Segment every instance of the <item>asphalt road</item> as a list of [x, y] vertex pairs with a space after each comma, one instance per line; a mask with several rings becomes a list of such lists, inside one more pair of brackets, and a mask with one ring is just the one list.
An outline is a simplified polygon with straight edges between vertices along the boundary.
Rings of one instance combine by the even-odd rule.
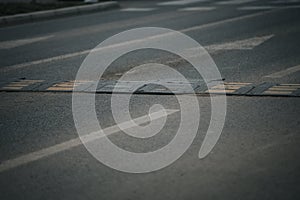
[[[121, 8], [103, 12], [61, 18], [0, 28], [0, 97], [0, 199], [298, 199], [300, 187], [299, 137], [300, 123], [300, 97], [294, 94], [300, 91], [300, 37], [300, 1], [277, 0], [259, 1], [250, 0], [218, 1], [209, 0], [205, 1], [127, 1], [120, 1]], [[179, 31], [189, 36], [205, 47], [215, 62], [225, 82], [235, 84], [245, 83], [260, 85], [266, 82], [283, 87], [273, 89], [270, 96], [268, 92], [227, 95], [227, 112], [225, 124], [220, 138], [210, 154], [203, 159], [198, 159], [198, 153], [209, 124], [211, 113], [211, 101], [209, 96], [201, 93], [197, 97], [201, 112], [197, 136], [187, 151], [172, 164], [160, 170], [144, 174], [134, 174], [121, 172], [110, 168], [95, 159], [82, 144], [74, 145], [73, 141], [78, 137], [72, 114], [72, 93], [47, 91], [52, 84], [74, 80], [78, 70], [90, 50], [109, 37], [126, 30], [141, 27], [162, 27]], [[105, 81], [117, 80], [127, 71], [140, 64], [155, 62], [166, 64], [177, 70], [189, 80], [202, 80], [189, 63], [168, 52], [150, 49], [128, 53], [112, 63], [102, 78]], [[120, 147], [132, 152], [149, 152], [167, 145], [176, 133], [181, 115], [177, 112], [168, 116], [165, 126], [158, 135], [144, 140], [131, 138], [120, 131], [112, 133], [109, 138]], [[136, 94], [132, 96], [130, 103], [131, 116], [135, 118], [146, 115], [153, 104], [160, 104], [169, 109], [180, 109], [175, 96], [162, 94], [156, 95]], [[111, 127], [116, 124], [113, 118], [110, 104], [111, 94], [96, 93], [96, 114], [102, 127]], [[23, 85], [19, 87], [8, 85], [17, 80], [40, 80], [42, 84], [40, 91], [23, 90]], [[137, 70], [132, 72], [134, 78], [142, 80], [150, 74]], [[153, 71], [153, 76], [158, 75], [163, 76], [163, 71]], [[111, 50], [117, 51], [118, 45]]]

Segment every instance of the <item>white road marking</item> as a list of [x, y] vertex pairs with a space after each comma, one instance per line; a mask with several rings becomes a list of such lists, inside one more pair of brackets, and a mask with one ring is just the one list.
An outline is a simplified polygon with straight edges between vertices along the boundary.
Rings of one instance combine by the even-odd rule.
[[285, 5], [281, 6], [248, 6], [236, 8], [239, 10], [263, 10], [278, 9], [295, 9], [300, 8], [300, 5]]
[[243, 4], [256, 1], [257, 0], [229, 0], [227, 1], [222, 1], [216, 2], [216, 4], [221, 5], [232, 5]]
[[287, 3], [296, 3], [300, 2], [300, 0], [274, 0], [276, 1], [272, 1], [270, 2], [276, 4]]
[[263, 77], [270, 78], [280, 78], [291, 74], [296, 72], [300, 71], [300, 65], [298, 65], [293, 67], [292, 67], [284, 70], [273, 73], [269, 75]]
[[251, 18], [256, 17], [269, 13], [273, 12], [271, 11], [261, 11], [263, 12], [259, 12], [251, 14], [231, 18], [210, 23], [201, 25], [188, 28], [180, 30], [178, 31], [184, 32], [188, 32], [203, 29], [212, 27], [228, 23], [234, 22]]
[[[214, 53], [218, 51], [227, 50], [251, 50], [256, 47], [260, 45], [274, 36], [275, 35], [266, 35], [268, 36], [256, 37], [250, 38], [242, 40], [237, 40], [232, 42], [228, 42], [220, 44], [217, 44], [205, 46], [203, 47], [210, 53]], [[189, 54], [189, 58], [193, 58], [197, 57], [199, 58], [204, 55], [199, 54], [199, 49], [197, 48], [192, 48], [184, 50], [186, 51], [185, 53]], [[185, 59], [181, 58], [177, 58], [177, 59], [169, 61], [165, 64], [171, 64], [183, 61]], [[153, 60], [152, 63], [155, 63], [155, 60]]]
[[56, 61], [63, 60], [68, 58], [72, 58], [78, 56], [86, 54], [87, 54], [92, 50], [88, 49], [90, 50], [79, 51], [79, 52], [65, 54], [49, 58], [37, 60], [36, 61], [32, 61], [19, 64], [8, 66], [1, 68], [0, 67], [0, 72], [5, 72], [17, 69], [19, 69], [30, 66], [34, 65], [43, 64]]
[[10, 41], [6, 41], [0, 42], [0, 49], [9, 49], [21, 46], [32, 43], [48, 39], [52, 37], [53, 37], [53, 35], [49, 35], [49, 36], [38, 37], [25, 39], [14, 40]]
[[184, 8], [178, 9], [180, 11], [210, 11], [216, 9], [216, 7], [188, 7]]
[[239, 7], [238, 10], [261, 10], [272, 9], [277, 8], [279, 7], [271, 6], [247, 6], [243, 7]]
[[[49, 147], [27, 154], [21, 156], [10, 160], [5, 161], [0, 164], [0, 172], [6, 171], [19, 166], [30, 163], [48, 156], [64, 151], [80, 145], [84, 142], [85, 143], [104, 137], [104, 136], [98, 133], [103, 133], [107, 136], [120, 131], [119, 125], [115, 125], [110, 127], [106, 128], [101, 131], [93, 132], [81, 138], [82, 141], [78, 138], [72, 139], [68, 141]], [[131, 128], [141, 124], [153, 121], [172, 114], [177, 112], [180, 110], [170, 109], [157, 111], [137, 118], [131, 121], [124, 122], [120, 124], [123, 130]]]
[[156, 8], [123, 8], [125, 9], [121, 9], [120, 11], [127, 12], [143, 12], [156, 10]]
[[231, 42], [229, 42], [221, 44], [210, 45], [205, 47], [208, 51], [227, 50], [251, 50], [256, 47], [260, 45], [270, 39], [275, 35], [272, 34], [270, 35], [269, 35], [258, 37], [248, 38], [243, 40], [239, 40]]
[[[266, 35], [268, 36], [255, 37], [229, 42], [218, 44], [209, 45], [203, 47], [210, 53], [214, 53], [218, 51], [227, 50], [251, 50], [265, 42], [274, 36], [275, 35]], [[197, 48], [192, 48], [188, 49], [184, 49], [185, 53], [189, 55], [189, 58], [193, 58], [197, 57], [199, 58], [204, 55], [199, 54], [199, 49]], [[180, 62], [185, 60], [182, 58], [179, 58], [175, 59], [171, 59], [164, 64], [172, 64]], [[161, 59], [154, 59], [147, 62], [152, 63], [162, 62], [161, 61]], [[132, 70], [131, 74], [132, 73], [139, 73], [139, 71], [137, 70]]]
[[174, 1], [171, 1], [159, 3], [156, 4], [162, 6], [166, 6], [170, 5], [172, 6], [175, 5], [173, 6], [178, 5], [184, 5], [200, 2], [206, 2], [209, 0], [178, 0]]
[[[87, 54], [92, 50], [90, 49], [86, 50], [85, 50], [77, 52], [65, 54], [49, 58], [33, 61], [7, 66], [0, 68], [0, 72], [2, 73], [31, 66], [35, 65], [48, 63], [51, 62], [58, 61], [82, 55]], [[267, 13], [270, 13], [272, 11], [262, 11], [264, 12], [260, 12], [231, 18], [219, 21], [192, 27], [184, 29], [178, 30], [181, 32], [186, 32], [204, 29], [220, 25], [227, 23], [233, 22], [263, 15]], [[145, 38], [143, 39], [139, 39], [113, 45], [103, 47], [108, 49], [111, 48], [119, 47], [125, 45], [131, 44], [147, 40], [150, 38]], [[165, 34], [161, 34], [163, 35], [158, 35], [155, 37], [163, 37], [167, 35]], [[104, 50], [102, 49], [97, 49], [100, 50]]]

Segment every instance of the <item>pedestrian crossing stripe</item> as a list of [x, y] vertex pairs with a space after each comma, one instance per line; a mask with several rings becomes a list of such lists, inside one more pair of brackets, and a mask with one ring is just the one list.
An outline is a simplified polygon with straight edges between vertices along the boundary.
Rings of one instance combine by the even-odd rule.
[[[289, 96], [300, 97], [300, 84], [284, 84], [266, 83], [266, 82], [258, 84], [246, 82], [225, 82], [215, 81], [216, 84], [212, 84], [207, 88], [206, 84], [202, 81], [180, 82], [175, 80], [163, 82], [161, 81], [126, 81], [118, 82], [118, 87], [115, 87], [117, 81], [107, 80], [101, 80], [98, 82], [86, 80], [73, 81], [75, 80], [51, 83], [43, 80], [16, 80], [4, 83], [0, 81], [0, 91], [5, 92], [15, 91], [26, 92], [73, 92], [108, 93], [112, 93], [114, 92], [119, 93], [152, 94], [191, 94], [192, 92], [187, 89], [187, 85], [191, 85], [195, 94], [205, 94], [228, 95], [264, 96]], [[166, 85], [173, 90], [171, 92], [166, 88], [158, 87], [161, 85]], [[133, 88], [139, 88], [136, 90]]]

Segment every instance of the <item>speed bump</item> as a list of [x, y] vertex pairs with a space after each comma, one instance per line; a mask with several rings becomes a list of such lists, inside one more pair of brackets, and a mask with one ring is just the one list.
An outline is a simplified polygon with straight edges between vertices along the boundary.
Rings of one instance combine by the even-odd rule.
[[26, 92], [75, 92], [98, 93], [105, 93], [152, 94], [154, 95], [159, 94], [163, 95], [184, 94], [188, 94], [195, 93], [200, 95], [203, 94], [229, 95], [252, 96], [283, 96], [300, 97], [300, 84], [282, 84], [266, 82], [255, 84], [257, 83], [241, 82], [222, 82], [218, 81], [210, 83], [207, 87], [206, 83], [200, 80], [195, 80], [188, 82], [182, 82], [174, 80], [169, 80], [165, 81], [161, 80], [149, 81], [127, 81], [105, 80], [95, 81], [85, 80], [73, 81], [75, 80], [51, 82], [43, 80], [13, 80], [9, 82], [4, 82], [0, 81], [0, 91], [15, 92], [15, 91]]

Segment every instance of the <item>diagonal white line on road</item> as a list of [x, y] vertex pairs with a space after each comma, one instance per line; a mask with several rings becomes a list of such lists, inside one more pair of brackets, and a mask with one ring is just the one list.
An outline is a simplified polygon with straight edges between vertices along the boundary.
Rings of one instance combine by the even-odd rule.
[[159, 3], [157, 3], [157, 5], [162, 6], [170, 6], [181, 5], [185, 5], [195, 3], [202, 2], [206, 2], [209, 0], [177, 0], [175, 1], [171, 1]]
[[296, 3], [300, 2], [300, 0], [277, 0], [269, 2], [275, 4], [279, 4], [286, 3], [284, 4], [289, 3]]
[[208, 51], [227, 50], [251, 50], [257, 46], [258, 46], [270, 39], [275, 35], [272, 34], [270, 35], [269, 35], [258, 37], [248, 38], [243, 40], [239, 40], [231, 42], [224, 43], [222, 44], [210, 45], [205, 47]]
[[178, 9], [178, 11], [209, 11], [214, 10], [217, 8], [215, 7], [188, 7], [184, 8]]
[[261, 10], [272, 9], [277, 8], [279, 7], [271, 6], [246, 6], [237, 8], [239, 10]]
[[50, 36], [37, 37], [33, 38], [23, 39], [7, 41], [0, 42], [0, 49], [9, 49], [33, 43], [45, 40], [50, 38], [54, 36], [52, 35], [48, 35]]
[[[227, 50], [251, 50], [265, 42], [274, 36], [273, 34], [271, 35], [264, 36], [258, 37], [248, 38], [246, 39], [233, 41], [220, 44], [217, 44], [205, 46], [203, 47], [210, 53], [214, 53], [218, 51]], [[195, 57], [201, 58], [200, 57], [203, 55], [199, 55], [199, 49], [197, 48], [193, 48], [189, 49], [185, 49], [186, 53], [188, 53], [190, 58]], [[171, 64], [183, 61], [185, 59], [181, 58], [179, 58], [167, 62], [166, 64]], [[155, 60], [151, 60], [152, 63], [155, 63]]]
[[239, 10], [258, 10], [256, 11], [262, 10], [277, 9], [296, 9], [300, 8], [300, 5], [286, 5], [282, 6], [248, 6], [236, 8]]
[[300, 71], [300, 65], [295, 66], [290, 68], [288, 68], [284, 70], [280, 71], [264, 76], [266, 78], [280, 78], [291, 74], [296, 72]]
[[273, 10], [269, 11], [264, 11], [251, 14], [231, 18], [219, 21], [213, 22], [206, 24], [201, 25], [188, 28], [180, 30], [182, 32], [188, 32], [192, 31], [199, 30], [207, 28], [213, 27], [224, 24], [234, 22], [241, 20], [249, 19], [255, 17], [256, 17], [269, 13], [273, 12]]
[[221, 5], [235, 5], [248, 3], [256, 1], [257, 0], [227, 0], [229, 1], [224, 1], [216, 2], [216, 4]]
[[[16, 167], [27, 164], [32, 162], [54, 154], [67, 150], [80, 145], [84, 142], [85, 143], [99, 139], [120, 131], [119, 125], [115, 125], [104, 129], [100, 131], [90, 133], [80, 139], [78, 138], [72, 139], [68, 141], [49, 147], [27, 154], [21, 156], [10, 160], [5, 161], [0, 164], [0, 173], [4, 171], [9, 170]], [[164, 109], [166, 110], [161, 110], [142, 116], [130, 121], [124, 122], [120, 124], [123, 130], [127, 129], [149, 122], [153, 121], [172, 114], [177, 112], [180, 110], [172, 109]], [[98, 133], [104, 133], [106, 136], [101, 135]]]
[[123, 8], [125, 9], [121, 9], [120, 11], [125, 12], [144, 12], [156, 10], [156, 8]]

